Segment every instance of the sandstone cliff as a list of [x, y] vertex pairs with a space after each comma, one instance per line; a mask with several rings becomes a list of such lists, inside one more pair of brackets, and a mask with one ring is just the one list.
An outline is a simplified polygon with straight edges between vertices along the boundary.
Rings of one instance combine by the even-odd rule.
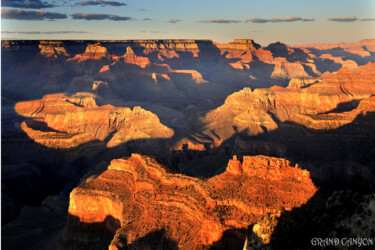
[[130, 46], [128, 46], [126, 52], [123, 57], [124, 57], [124, 61], [125, 63], [134, 64], [139, 66], [142, 68], [144, 68], [150, 64], [150, 60], [146, 57], [136, 56], [134, 52]]
[[84, 53], [82, 54], [78, 54], [76, 55], [72, 58], [69, 60], [77, 60], [78, 62], [82, 62], [88, 60], [98, 60], [109, 59], [112, 57], [108, 51], [109, 50], [100, 43], [96, 43], [94, 44], [88, 44]]
[[[202, 120], [205, 125], [206, 134], [214, 138], [212, 130], [218, 135], [221, 141], [225, 140], [234, 134], [240, 132], [244, 132], [248, 135], [256, 135], [260, 133], [265, 133], [274, 130], [278, 127], [278, 123], [291, 119], [295, 122], [299, 124], [299, 117], [308, 117], [331, 111], [343, 104], [367, 98], [375, 94], [375, 74], [369, 69], [374, 69], [375, 64], [371, 63], [366, 65], [359, 67], [354, 73], [344, 68], [336, 73], [322, 75], [323, 80], [303, 88], [288, 88], [274, 87], [267, 89], [256, 89], [252, 91], [248, 87], [229, 96], [223, 105], [208, 113]], [[353, 113], [348, 120], [353, 119], [357, 113]]]
[[205, 180], [174, 174], [167, 173], [161, 165], [149, 157], [133, 154], [130, 158], [113, 160], [107, 170], [98, 176], [83, 181], [80, 186], [73, 190], [70, 196], [68, 227], [65, 239], [68, 244], [74, 241], [86, 242], [90, 237], [90, 230], [107, 230], [113, 233], [117, 232], [111, 244], [110, 249], [116, 249], [129, 244], [136, 244], [137, 240], [152, 232], [165, 229], [167, 238], [176, 243], [180, 249], [194, 249], [211, 245], [222, 237], [224, 231], [233, 228], [239, 229], [246, 228], [265, 212], [274, 212], [280, 207], [284, 207], [289, 210], [306, 202], [317, 190], [313, 184], [307, 171], [291, 166], [288, 160], [262, 156], [244, 157], [243, 164], [235, 158], [229, 161], [226, 172], [212, 178]]
[[173, 136], [173, 130], [161, 124], [156, 115], [139, 107], [127, 108], [116, 107], [109, 105], [98, 107], [95, 102], [93, 95], [85, 94], [79, 94], [69, 97], [62, 94], [46, 95], [42, 100], [20, 102], [16, 104], [15, 109], [18, 114], [35, 119], [22, 122], [21, 127], [28, 136], [37, 142], [48, 147], [59, 148], [71, 148], [86, 142], [94, 140], [106, 141], [107, 147], [112, 147], [131, 140], [153, 138], [167, 138]]
[[60, 56], [63, 56], [68, 57], [69, 55], [66, 51], [66, 50], [62, 42], [60, 41], [54, 41], [56, 42], [48, 41], [50, 42], [45, 41], [41, 41], [39, 45], [40, 50], [40, 54], [41, 54], [47, 57], [52, 57], [56, 58]]

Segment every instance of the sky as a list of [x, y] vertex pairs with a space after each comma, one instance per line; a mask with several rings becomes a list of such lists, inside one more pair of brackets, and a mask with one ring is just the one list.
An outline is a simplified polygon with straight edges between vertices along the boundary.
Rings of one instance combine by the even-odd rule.
[[225, 43], [238, 39], [253, 39], [264, 46], [277, 40], [288, 44], [324, 43], [335, 42], [355, 42], [359, 40], [375, 38], [375, 0], [189, 0], [62, 0], [2, 0], [1, 23], [1, 39], [55, 39], [59, 40], [64, 39], [124, 40], [135, 39], [210, 39], [216, 42]]

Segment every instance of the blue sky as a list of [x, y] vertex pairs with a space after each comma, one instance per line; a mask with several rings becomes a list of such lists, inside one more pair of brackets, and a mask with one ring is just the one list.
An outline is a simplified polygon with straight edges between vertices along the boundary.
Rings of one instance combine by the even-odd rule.
[[290, 44], [307, 43], [352, 42], [367, 38], [375, 38], [375, 0], [316, 0], [312, 1], [302, 0], [206, 0], [107, 0], [78, 0], [70, 1], [38, 0], [2, 0], [2, 39], [143, 39], [211, 39], [217, 42], [229, 42], [237, 38], [250, 38], [261, 44], [266, 45], [277, 40]]

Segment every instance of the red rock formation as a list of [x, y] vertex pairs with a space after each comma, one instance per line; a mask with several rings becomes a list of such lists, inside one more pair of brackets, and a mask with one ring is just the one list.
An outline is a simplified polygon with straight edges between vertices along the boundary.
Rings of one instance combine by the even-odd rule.
[[290, 121], [303, 125], [308, 128], [319, 130], [336, 129], [340, 127], [351, 123], [360, 115], [365, 116], [369, 112], [375, 112], [375, 96], [371, 96], [371, 97], [361, 100], [358, 106], [354, 109], [350, 111], [339, 113], [334, 112], [325, 114], [309, 115], [300, 114], [290, 119]]
[[193, 80], [198, 84], [207, 83], [208, 81], [204, 79], [203, 80], [202, 74], [195, 70], [174, 70], [170, 73], [184, 74], [191, 75], [192, 80]]
[[[272, 54], [269, 51], [262, 49], [260, 45], [249, 39], [237, 39], [232, 42], [227, 44], [223, 44], [215, 43], [221, 54], [225, 54], [225, 58], [231, 59], [238, 58], [240, 63], [250, 63], [253, 59], [255, 57], [260, 60], [265, 62], [269, 62], [273, 60]], [[231, 65], [238, 68], [240, 67], [236, 65]]]
[[351, 60], [344, 60], [340, 57], [335, 57], [329, 54], [324, 54], [320, 56], [320, 58], [327, 59], [334, 61], [336, 63], [340, 64], [344, 67], [350, 69], [348, 70], [354, 71], [358, 68], [358, 64], [355, 61]]
[[106, 66], [103, 66], [99, 72], [100, 73], [106, 72], [110, 70], [110, 66], [108, 65], [104, 65]]
[[[323, 80], [308, 87], [304, 88], [292, 88], [272, 87], [268, 89], [255, 89], [252, 93], [251, 89], [247, 88], [228, 96], [224, 104], [216, 109], [208, 113], [202, 120], [205, 125], [205, 130], [204, 134], [214, 139], [213, 145], [218, 145], [230, 137], [237, 132], [245, 132], [249, 135], [255, 135], [276, 129], [278, 127], [277, 122], [282, 122], [301, 114], [305, 114], [309, 116], [318, 114], [328, 112], [334, 109], [340, 104], [362, 99], [367, 98], [375, 94], [375, 63], [370, 63], [358, 68], [354, 73], [344, 68], [336, 73], [327, 73], [322, 76]], [[211, 141], [197, 139], [202, 143]], [[298, 123], [297, 118], [293, 120]]]
[[80, 62], [88, 60], [99, 60], [106, 59], [115, 58], [115, 56], [111, 56], [108, 51], [106, 47], [102, 46], [101, 43], [98, 43], [94, 44], [88, 44], [84, 53], [75, 55], [73, 58], [69, 59], [70, 60], [78, 60], [78, 62]]
[[211, 245], [222, 237], [224, 230], [246, 228], [255, 222], [257, 217], [267, 212], [276, 212], [281, 206], [289, 210], [305, 203], [312, 197], [317, 190], [310, 178], [309, 172], [290, 166], [290, 162], [284, 159], [261, 156], [244, 157], [242, 164], [235, 158], [228, 163], [227, 171], [219, 175], [206, 180], [184, 176], [179, 174], [168, 174], [161, 165], [149, 157], [133, 154], [130, 158], [113, 160], [107, 170], [98, 176], [82, 182], [80, 186], [74, 189], [70, 195], [69, 215], [66, 241], [71, 241], [75, 239], [82, 239], [90, 234], [90, 225], [95, 225], [116, 234], [109, 249], [118, 249], [121, 245], [132, 244], [149, 233], [162, 229], [166, 230], [166, 237], [176, 243], [180, 249], [196, 249]]
[[127, 108], [115, 107], [111, 105], [107, 105], [99, 107], [95, 104], [94, 95], [84, 94], [77, 94], [71, 97], [66, 96], [62, 94], [48, 95], [39, 100], [20, 102], [15, 105], [15, 109], [18, 114], [29, 117], [34, 117], [35, 120], [24, 121], [21, 126], [25, 133], [31, 138], [37, 142], [48, 147], [59, 148], [71, 148], [86, 142], [96, 140], [108, 140], [107, 145], [110, 148], [130, 140], [152, 138], [167, 138], [173, 136], [173, 130], [161, 124], [156, 115], [139, 107]]
[[271, 63], [275, 64], [274, 70], [271, 75], [271, 78], [291, 79], [294, 78], [308, 78], [310, 77], [305, 70], [302, 64], [301, 63], [293, 62], [289, 62], [284, 58], [277, 58]]
[[370, 53], [363, 48], [364, 47], [365, 47], [374, 53], [375, 45], [374, 39], [368, 39], [366, 40], [361, 40], [356, 43], [338, 43], [318, 44], [311, 44], [293, 45], [293, 47], [300, 48], [314, 48], [320, 50], [328, 50], [337, 48], [341, 48], [345, 51], [351, 53], [361, 56], [361, 57], [370, 56]]
[[150, 64], [150, 60], [146, 57], [136, 56], [134, 52], [130, 46], [128, 46], [126, 52], [123, 57], [124, 57], [124, 62], [127, 63], [131, 64], [135, 64], [141, 67], [141, 68], [145, 68], [146, 67]]
[[39, 53], [47, 57], [52, 57], [56, 58], [59, 56], [64, 56], [68, 57], [69, 55], [66, 51], [61, 41], [40, 41], [39, 47], [41, 51]]
[[287, 89], [288, 88], [301, 88], [309, 86], [316, 83], [320, 82], [322, 80], [317, 79], [305, 78], [292, 78], [289, 82]]
[[204, 43], [209, 41], [202, 40], [198, 41], [194, 40], [136, 40], [137, 44], [145, 49], [143, 51], [145, 55], [157, 51], [161, 52], [158, 56], [164, 56], [168, 58], [179, 57], [177, 52], [189, 52], [193, 54], [193, 57], [198, 57], [199, 50], [198, 43]]
[[170, 76], [169, 78], [168, 74], [164, 74], [152, 73], [152, 79], [154, 80], [155, 84], [158, 84], [158, 80], [165, 80], [169, 81], [170, 80]]

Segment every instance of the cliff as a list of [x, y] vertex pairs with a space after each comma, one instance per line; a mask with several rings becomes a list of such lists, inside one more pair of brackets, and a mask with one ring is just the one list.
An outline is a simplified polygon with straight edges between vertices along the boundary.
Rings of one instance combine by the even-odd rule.
[[150, 64], [150, 60], [146, 57], [136, 56], [134, 52], [130, 46], [128, 46], [126, 52], [123, 57], [125, 63], [134, 64], [139, 66], [142, 68], [144, 68]]
[[303, 88], [292, 88], [272, 87], [268, 89], [256, 89], [253, 91], [247, 88], [228, 96], [224, 104], [216, 109], [208, 113], [202, 120], [206, 127], [205, 133], [215, 139], [214, 134], [218, 135], [222, 141], [230, 137], [237, 132], [244, 132], [248, 135], [256, 135], [260, 133], [265, 133], [276, 129], [279, 123], [293, 118], [294, 122], [299, 123], [298, 118], [302, 115], [310, 116], [328, 112], [342, 105], [358, 100], [368, 98], [375, 93], [375, 78], [374, 71], [369, 69], [375, 69], [375, 64], [371, 63], [358, 68], [354, 73], [344, 68], [336, 73], [322, 75], [323, 79], [313, 84]]
[[61, 41], [57, 41], [53, 42], [52, 41], [48, 42], [44, 41], [41, 41], [39, 45], [40, 50], [40, 54], [41, 54], [47, 57], [51, 57], [58, 58], [56, 57], [63, 56], [68, 57], [69, 55], [66, 51], [66, 50], [62, 42]]
[[109, 53], [107, 48], [101, 45], [103, 44], [99, 43], [96, 43], [94, 44], [88, 44], [84, 53], [75, 55], [73, 58], [69, 59], [70, 60], [77, 60], [78, 62], [82, 62], [88, 60], [96, 60], [111, 59], [112, 57]]
[[23, 121], [21, 127], [30, 138], [43, 145], [54, 148], [71, 148], [89, 141], [97, 140], [106, 141], [107, 147], [113, 147], [130, 140], [154, 138], [170, 138], [173, 134], [173, 130], [161, 124], [156, 115], [139, 107], [130, 108], [116, 107], [109, 105], [98, 107], [95, 102], [93, 95], [85, 94], [77, 94], [71, 97], [66, 96], [62, 94], [46, 95], [42, 100], [20, 102], [16, 104], [15, 109], [18, 114], [35, 119]]
[[206, 180], [175, 174], [167, 173], [165, 169], [153, 159], [145, 156], [134, 154], [129, 158], [113, 160], [107, 170], [98, 176], [83, 181], [80, 186], [74, 189], [70, 196], [69, 217], [65, 240], [67, 244], [77, 241], [81, 243], [96, 239], [90, 239], [91, 230], [106, 230], [112, 232], [115, 236], [109, 249], [118, 249], [122, 246], [131, 245], [136, 246], [138, 240], [152, 232], [164, 230], [167, 238], [176, 243], [180, 249], [194, 249], [209, 246], [220, 239], [225, 230], [246, 228], [257, 220], [255, 219], [266, 212], [274, 212], [280, 207], [284, 207], [289, 210], [305, 203], [317, 190], [311, 180], [307, 171], [291, 166], [288, 160], [262, 156], [244, 157], [243, 164], [235, 158], [229, 161], [226, 172]]

